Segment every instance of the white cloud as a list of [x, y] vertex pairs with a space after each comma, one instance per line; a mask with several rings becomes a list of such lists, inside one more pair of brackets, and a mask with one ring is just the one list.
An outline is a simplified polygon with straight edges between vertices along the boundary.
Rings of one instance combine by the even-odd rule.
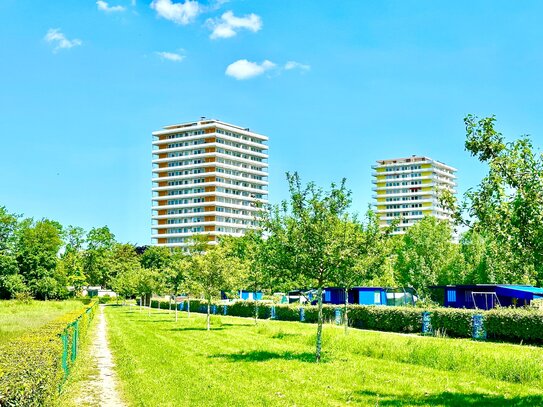
[[175, 62], [180, 62], [186, 57], [178, 53], [168, 52], [156, 52], [156, 54], [160, 56], [163, 60], [164, 59]]
[[70, 49], [70, 48], [82, 45], [82, 41], [78, 39], [69, 40], [60, 30], [58, 27], [54, 29], [49, 29], [44, 38], [48, 43], [56, 45], [54, 49], [55, 52], [61, 49]]
[[294, 61], [289, 61], [285, 64], [284, 69], [287, 70], [291, 70], [298, 69], [302, 71], [309, 71], [311, 67], [309, 66], [311, 65], [304, 64]]
[[207, 8], [207, 10], [211, 11], [215, 11], [219, 9], [225, 4], [229, 3], [231, 1], [229, 0], [215, 0], [211, 2]]
[[153, 0], [150, 7], [156, 11], [158, 15], [177, 24], [185, 25], [191, 23], [198, 15], [202, 11], [200, 5], [197, 1], [187, 0], [183, 3], [175, 3], [170, 0]]
[[100, 0], [96, 2], [98, 9], [98, 10], [103, 11], [107, 13], [114, 12], [118, 12], [125, 11], [125, 7], [119, 5], [117, 6], [110, 6], [107, 2]]
[[246, 60], [247, 59], [243, 59], [234, 62], [228, 66], [225, 72], [226, 75], [233, 77], [238, 80], [243, 80], [252, 78], [262, 74], [267, 71], [274, 68], [276, 66], [273, 62], [266, 60], [260, 64]]
[[262, 27], [262, 21], [260, 17], [254, 13], [241, 17], [236, 17], [232, 11], [227, 11], [219, 19], [209, 19], [206, 23], [211, 27], [212, 31], [210, 38], [214, 39], [221, 38], [229, 38], [235, 36], [239, 30], [244, 29], [254, 32], [259, 31]]

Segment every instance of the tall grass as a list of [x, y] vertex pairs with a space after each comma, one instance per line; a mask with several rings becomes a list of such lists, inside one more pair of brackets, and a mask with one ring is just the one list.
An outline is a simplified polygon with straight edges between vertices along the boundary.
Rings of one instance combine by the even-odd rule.
[[28, 303], [21, 302], [14, 300], [0, 300], [0, 342], [9, 340], [29, 330], [37, 328], [69, 312], [74, 311], [82, 307], [81, 301], [32, 301]]

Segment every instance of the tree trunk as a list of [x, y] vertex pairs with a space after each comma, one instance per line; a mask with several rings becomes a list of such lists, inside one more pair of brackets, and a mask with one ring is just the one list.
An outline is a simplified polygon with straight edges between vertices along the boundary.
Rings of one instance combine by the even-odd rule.
[[257, 325], [258, 315], [259, 309], [258, 302], [259, 301], [255, 300], [255, 312], [254, 316], [255, 320], [255, 325]]
[[175, 299], [174, 303], [175, 309], [175, 322], [179, 321], [178, 320], [178, 307], [177, 298], [178, 296], [176, 292], [175, 295]]
[[318, 296], [318, 323], [317, 327], [316, 348], [316, 362], [319, 363], [321, 359], [322, 337], [323, 320], [322, 305], [322, 286], [319, 286], [317, 294]]
[[190, 297], [191, 296], [187, 295], [187, 306], [188, 318], [190, 318]]
[[149, 304], [148, 311], [148, 316], [152, 315], [151, 314], [151, 309], [152, 301], [151, 303], [152, 294], [151, 296], [150, 294], [149, 299], [148, 306]]
[[207, 308], [207, 329], [209, 332], [210, 328], [210, 315], [211, 299], [208, 299]]
[[348, 332], [348, 290], [349, 289], [345, 288], [345, 293], [344, 312], [344, 321], [345, 333], [347, 336]]
[[141, 313], [142, 310], [144, 298], [142, 294], [140, 297], [140, 309], [139, 309]]

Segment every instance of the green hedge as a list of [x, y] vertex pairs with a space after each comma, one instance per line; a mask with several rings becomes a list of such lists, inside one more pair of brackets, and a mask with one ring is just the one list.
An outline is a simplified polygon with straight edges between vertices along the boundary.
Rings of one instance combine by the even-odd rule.
[[538, 343], [543, 343], [543, 313], [538, 310], [522, 309], [508, 308], [506, 309], [492, 310], [484, 313], [484, 322], [488, 337], [493, 339], [517, 342], [524, 341]]
[[424, 310], [409, 307], [375, 306], [363, 306], [355, 305], [349, 307], [349, 324], [354, 327], [364, 329], [408, 333], [420, 333], [422, 330], [422, 314]]
[[63, 344], [60, 336], [66, 332], [68, 339], [68, 350], [67, 359], [68, 367], [70, 366], [73, 335], [73, 327], [67, 328], [70, 323], [78, 319], [79, 339], [83, 338], [86, 334], [90, 321], [94, 315], [96, 302], [94, 302], [81, 310], [69, 313], [37, 329], [22, 335], [7, 343], [0, 345], [0, 406], [41, 406], [54, 404], [59, 394], [59, 390], [65, 379], [66, 375], [62, 365]]
[[456, 337], [472, 337], [472, 319], [474, 314], [481, 314], [481, 312], [473, 310], [449, 308], [437, 308], [430, 311], [432, 329], [435, 332], [445, 336]]
[[[496, 309], [490, 311], [472, 310], [449, 308], [432, 308], [428, 309], [409, 307], [349, 305], [349, 325], [356, 328], [383, 331], [406, 333], [422, 333], [423, 312], [429, 312], [432, 332], [436, 335], [464, 338], [471, 338], [473, 334], [473, 315], [483, 315], [484, 325], [488, 338], [492, 339], [516, 342], [522, 342], [543, 343], [543, 312], [531, 309], [511, 308]], [[238, 301], [224, 306], [215, 302], [217, 314], [223, 315], [224, 307], [227, 307], [227, 316], [254, 317], [254, 301]], [[275, 304], [275, 319], [286, 321], [300, 321], [300, 304]], [[335, 310], [339, 308], [343, 317], [343, 306], [323, 305], [323, 318], [325, 322], [333, 322], [335, 318]], [[318, 310], [316, 306], [306, 305], [304, 309], [304, 322], [311, 323], [317, 322]], [[190, 301], [190, 308], [192, 312], [207, 312], [207, 305], [205, 301], [195, 299]], [[266, 319], [271, 317], [271, 304], [262, 302], [259, 306], [259, 318]], [[166, 301], [160, 301], [152, 300], [152, 307], [157, 308], [168, 309], [170, 304]]]

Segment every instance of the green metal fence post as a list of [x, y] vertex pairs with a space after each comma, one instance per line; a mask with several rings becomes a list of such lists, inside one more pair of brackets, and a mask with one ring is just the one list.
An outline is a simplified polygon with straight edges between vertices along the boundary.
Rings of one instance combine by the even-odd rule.
[[62, 368], [64, 372], [64, 378], [66, 378], [68, 374], [68, 361], [67, 363], [68, 355], [68, 336], [67, 329], [65, 329], [61, 336], [63, 345], [62, 360]]
[[79, 319], [75, 320], [72, 325], [73, 326], [72, 345], [71, 361], [74, 362], [77, 356], [78, 341], [79, 331]]

